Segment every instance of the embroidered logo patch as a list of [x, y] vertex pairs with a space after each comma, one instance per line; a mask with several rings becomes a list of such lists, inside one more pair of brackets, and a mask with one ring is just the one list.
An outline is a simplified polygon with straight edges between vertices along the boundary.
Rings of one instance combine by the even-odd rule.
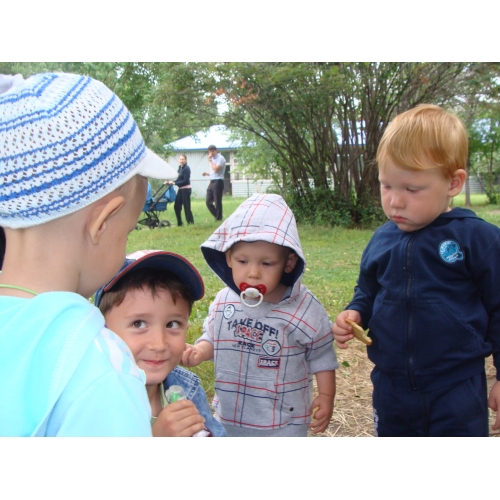
[[281, 349], [281, 346], [279, 342], [275, 340], [268, 340], [261, 346], [268, 355], [273, 356], [277, 355]]
[[231, 318], [234, 314], [235, 310], [235, 306], [233, 304], [229, 304], [225, 306], [223, 313], [224, 317], [227, 319]]
[[459, 260], [463, 260], [463, 252], [461, 252], [458, 243], [452, 240], [445, 240], [440, 244], [439, 249], [439, 253], [441, 257], [445, 262], [450, 263], [455, 262]]
[[257, 367], [261, 368], [265, 368], [278, 369], [280, 364], [280, 358], [279, 358], [260, 356], [258, 359]]

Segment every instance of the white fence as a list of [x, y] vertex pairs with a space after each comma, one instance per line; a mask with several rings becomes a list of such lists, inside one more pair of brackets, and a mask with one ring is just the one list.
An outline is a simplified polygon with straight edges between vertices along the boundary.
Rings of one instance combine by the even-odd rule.
[[[469, 182], [470, 192], [472, 194], [484, 194], [484, 192], [476, 176], [472, 174], [469, 178]], [[465, 188], [465, 183], [464, 186], [461, 192], [461, 193], [465, 193], [466, 189]]]
[[232, 197], [238, 197], [247, 198], [255, 193], [266, 193], [268, 188], [274, 186], [272, 180], [231, 180], [232, 188]]

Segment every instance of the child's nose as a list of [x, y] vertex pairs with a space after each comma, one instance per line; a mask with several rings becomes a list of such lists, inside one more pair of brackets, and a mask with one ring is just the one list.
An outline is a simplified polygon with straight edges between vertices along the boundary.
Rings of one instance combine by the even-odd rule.
[[393, 193], [391, 196], [390, 202], [390, 206], [394, 208], [402, 208], [404, 205], [404, 201], [402, 196], [396, 193]]
[[249, 277], [254, 278], [258, 278], [259, 276], [259, 266], [257, 265], [251, 265], [249, 268], [248, 275]]
[[165, 350], [167, 347], [166, 335], [163, 329], [156, 329], [151, 335], [147, 347], [152, 350], [161, 351]]

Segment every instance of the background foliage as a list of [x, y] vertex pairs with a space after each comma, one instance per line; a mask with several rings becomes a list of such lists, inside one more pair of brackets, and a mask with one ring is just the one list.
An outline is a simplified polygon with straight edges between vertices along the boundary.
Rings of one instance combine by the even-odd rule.
[[427, 62], [286, 62], [264, 63], [255, 62], [205, 63], [158, 62], [76, 63], [0, 63], [0, 73], [20, 73], [26, 77], [41, 71], [64, 71], [85, 74], [100, 80], [117, 93], [133, 114], [149, 147], [161, 154], [168, 154], [168, 143], [220, 123], [225, 124], [243, 143], [239, 161], [260, 178], [272, 178], [278, 192], [285, 197], [301, 222], [331, 226], [370, 227], [384, 219], [379, 200], [379, 189], [375, 159], [377, 147], [384, 130], [395, 115], [421, 103], [435, 103], [458, 113], [468, 128], [470, 139], [470, 172], [480, 179], [491, 203], [498, 202], [500, 168], [498, 146], [500, 142], [500, 63]]

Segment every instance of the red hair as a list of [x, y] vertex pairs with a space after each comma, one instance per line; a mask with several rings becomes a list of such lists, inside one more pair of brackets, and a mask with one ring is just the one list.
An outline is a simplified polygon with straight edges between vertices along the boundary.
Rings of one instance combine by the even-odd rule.
[[391, 159], [398, 167], [412, 171], [437, 168], [441, 169], [444, 177], [451, 178], [457, 169], [465, 169], [468, 155], [468, 142], [467, 133], [461, 120], [456, 116], [435, 105], [423, 104], [409, 110], [395, 117], [385, 131], [378, 148], [377, 155], [377, 163], [381, 169], [387, 160]]

